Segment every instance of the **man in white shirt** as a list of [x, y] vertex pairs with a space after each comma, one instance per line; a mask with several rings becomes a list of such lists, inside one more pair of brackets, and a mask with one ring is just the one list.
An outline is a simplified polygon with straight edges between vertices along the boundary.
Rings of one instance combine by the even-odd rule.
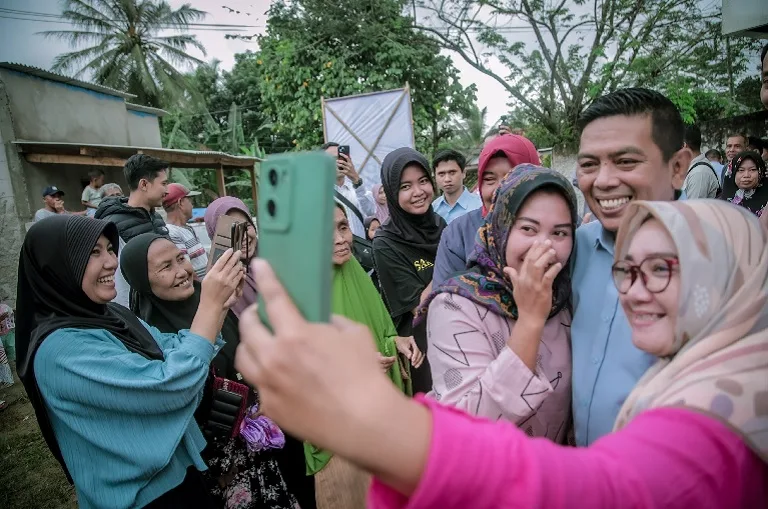
[[721, 189], [718, 174], [705, 155], [701, 153], [701, 133], [699, 128], [694, 125], [689, 125], [685, 127], [684, 140], [684, 146], [690, 149], [694, 157], [689, 166], [682, 188], [685, 194], [687, 199], [695, 199], [716, 198]]
[[340, 200], [345, 209], [352, 233], [357, 237], [366, 238], [366, 229], [364, 225], [364, 218], [375, 214], [375, 204], [371, 195], [365, 189], [362, 179], [355, 169], [351, 158], [346, 154], [339, 154], [339, 144], [335, 142], [329, 142], [322, 146], [323, 150], [336, 159], [337, 171], [337, 179], [335, 185], [335, 189], [345, 200]]
[[432, 164], [436, 182], [443, 195], [434, 200], [432, 208], [448, 223], [472, 210], [479, 209], [482, 205], [482, 201], [479, 196], [470, 192], [464, 185], [466, 159], [462, 154], [454, 150], [441, 150], [436, 154]]
[[193, 229], [187, 224], [192, 217], [193, 205], [190, 198], [202, 194], [198, 191], [191, 191], [182, 185], [177, 183], [168, 184], [168, 193], [163, 200], [163, 207], [166, 212], [166, 226], [168, 230], [170, 239], [190, 261], [195, 272], [197, 279], [201, 281], [206, 274], [208, 263], [207, 253]]

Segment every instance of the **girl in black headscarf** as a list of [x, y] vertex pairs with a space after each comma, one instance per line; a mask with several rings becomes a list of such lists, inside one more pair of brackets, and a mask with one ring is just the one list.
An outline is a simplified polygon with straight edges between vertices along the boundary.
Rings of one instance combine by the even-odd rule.
[[199, 403], [211, 360], [222, 344], [217, 338], [228, 305], [242, 276], [239, 254], [226, 253], [211, 269], [214, 277], [206, 280], [203, 293], [207, 311], [196, 316], [189, 330], [166, 335], [143, 323], [125, 308], [108, 303], [116, 296], [114, 277], [117, 266], [118, 233], [113, 223], [75, 216], [55, 216], [34, 224], [25, 237], [19, 261], [17, 332], [19, 373], [33, 405], [45, 440], [75, 486], [80, 508], [177, 507], [210, 508], [200, 471], [207, 469], [200, 454], [206, 442], [191, 417]]
[[[431, 282], [439, 240], [446, 223], [432, 208], [435, 187], [429, 171], [429, 163], [421, 153], [409, 148], [400, 148], [387, 155], [381, 168], [381, 179], [391, 217], [376, 231], [373, 243], [374, 259], [382, 293], [399, 335], [405, 337], [414, 336], [419, 349], [426, 354], [426, 332], [423, 326], [414, 331], [412, 324], [414, 314]], [[428, 392], [431, 388], [431, 379], [428, 363], [424, 362], [419, 369], [412, 370], [414, 392]]]
[[[214, 428], [208, 425], [211, 415], [210, 405], [202, 404], [196, 416], [208, 440], [208, 447], [203, 455], [209, 467], [209, 488], [218, 508], [254, 508], [287, 509], [296, 507], [296, 499], [288, 490], [273, 452], [283, 447], [285, 439], [281, 431], [266, 417], [257, 415], [258, 405], [255, 391], [248, 391], [251, 397], [248, 403], [249, 413], [237, 431], [237, 438], [230, 438], [232, 430], [228, 428], [225, 433], [212, 433]], [[133, 237], [122, 250], [120, 268], [132, 289], [131, 308], [139, 317], [162, 332], [168, 332], [189, 328], [200, 305], [201, 284], [194, 280], [194, 270], [188, 258], [167, 238], [152, 232]], [[226, 316], [221, 332], [225, 345], [212, 361], [215, 375], [235, 383], [243, 383], [234, 366], [235, 355], [239, 341], [238, 319], [230, 309]], [[303, 470], [304, 460], [303, 454], [298, 454], [296, 460]]]

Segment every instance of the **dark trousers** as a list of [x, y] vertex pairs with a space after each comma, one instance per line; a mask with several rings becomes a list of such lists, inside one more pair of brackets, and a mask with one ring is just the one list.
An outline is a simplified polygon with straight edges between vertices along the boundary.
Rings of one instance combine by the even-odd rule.
[[197, 470], [194, 466], [190, 466], [182, 483], [145, 506], [148, 509], [175, 509], [179, 508], [192, 509], [210, 509], [214, 508], [214, 504], [209, 494], [206, 482], [201, 472]]

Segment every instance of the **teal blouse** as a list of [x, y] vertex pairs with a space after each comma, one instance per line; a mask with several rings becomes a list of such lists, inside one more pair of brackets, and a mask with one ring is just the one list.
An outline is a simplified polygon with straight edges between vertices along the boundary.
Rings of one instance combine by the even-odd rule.
[[223, 344], [219, 337], [215, 345], [186, 329], [174, 334], [165, 334], [143, 322], [164, 352], [165, 361], [150, 360], [128, 350], [117, 338], [105, 330], [61, 329], [49, 335], [39, 348], [34, 363], [36, 379], [45, 403], [57, 441], [74, 482], [80, 508], [137, 508], [142, 507], [180, 484], [184, 478], [188, 467], [194, 465], [199, 471], [207, 468], [199, 453], [207, 444], [193, 417], [200, 400], [211, 361]]

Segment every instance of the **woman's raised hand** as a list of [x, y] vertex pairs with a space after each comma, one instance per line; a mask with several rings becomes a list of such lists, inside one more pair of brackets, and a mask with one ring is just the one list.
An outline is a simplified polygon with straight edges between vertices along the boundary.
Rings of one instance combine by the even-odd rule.
[[203, 305], [222, 310], [227, 309], [236, 302], [242, 292], [242, 286], [244, 271], [242, 264], [240, 263], [241, 253], [228, 248], [212, 266], [207, 273], [201, 284], [201, 308]]
[[544, 321], [548, 318], [552, 308], [553, 282], [562, 269], [562, 264], [557, 261], [555, 251], [550, 240], [536, 241], [528, 252], [519, 271], [513, 268], [507, 267], [503, 271], [512, 283], [514, 300], [517, 305], [519, 316]]

